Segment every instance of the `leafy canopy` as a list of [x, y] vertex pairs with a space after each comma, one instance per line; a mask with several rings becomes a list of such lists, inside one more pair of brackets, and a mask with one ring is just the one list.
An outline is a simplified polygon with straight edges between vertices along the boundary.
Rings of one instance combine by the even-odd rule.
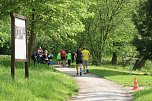
[[152, 9], [152, 1], [150, 0], [140, 0], [139, 5], [138, 5], [136, 10], [133, 14], [132, 21], [133, 19], [134, 24], [136, 27], [138, 31], [138, 32], [135, 37], [133, 43], [136, 47], [138, 51], [139, 51], [141, 56], [144, 56], [145, 59], [152, 59], [152, 46], [151, 48], [152, 44], [152, 11], [151, 13]]

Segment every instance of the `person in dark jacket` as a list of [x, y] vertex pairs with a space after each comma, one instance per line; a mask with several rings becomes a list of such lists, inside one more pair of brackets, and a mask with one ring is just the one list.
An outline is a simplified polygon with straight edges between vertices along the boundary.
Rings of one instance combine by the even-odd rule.
[[76, 59], [76, 70], [78, 75], [79, 67], [80, 65], [80, 77], [82, 74], [82, 53], [80, 49], [81, 48], [78, 48], [75, 55]]

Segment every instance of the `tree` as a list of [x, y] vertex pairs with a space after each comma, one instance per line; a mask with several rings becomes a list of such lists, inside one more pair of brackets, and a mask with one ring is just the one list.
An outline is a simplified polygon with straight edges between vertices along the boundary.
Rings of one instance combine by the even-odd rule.
[[1, 22], [0, 27], [0, 54], [10, 54], [10, 42], [11, 44], [10, 39], [10, 34], [11, 36], [10, 32], [11, 33], [9, 28], [10, 24], [6, 22], [9, 20], [7, 19], [6, 19], [3, 21], [0, 20], [0, 24]]
[[[88, 17], [89, 15], [89, 13], [87, 11], [88, 4], [91, 2], [87, 0], [76, 0], [78, 1], [72, 0], [65, 0], [67, 1], [60, 0], [62, 1], [54, 0], [42, 0], [44, 1], [38, 0], [12, 0], [14, 1], [6, 0], [1, 0], [0, 3], [0, 7], [4, 9], [1, 9], [0, 12], [0, 19], [3, 20], [2, 18], [6, 19], [5, 18], [5, 16], [8, 16], [9, 17], [10, 12], [14, 12], [28, 17], [28, 21], [29, 27], [28, 25], [29, 47], [29, 56], [31, 55], [32, 51], [35, 47], [36, 46], [38, 46], [41, 41], [40, 37], [42, 37], [42, 39], [47, 39], [44, 41], [51, 39], [49, 43], [43, 42], [50, 45], [45, 45], [45, 48], [52, 47], [52, 45], [60, 45], [58, 46], [63, 47], [67, 46], [64, 44], [72, 42], [75, 43], [72, 39], [78, 32], [82, 32], [84, 30], [84, 26], [80, 19], [84, 19]], [[37, 42], [36, 44], [34, 43]]]
[[143, 66], [143, 65], [147, 59], [152, 60], [152, 46], [151, 48], [152, 44], [152, 11], [151, 13], [152, 9], [152, 1], [150, 0], [140, 0], [140, 1], [137, 7], [136, 11], [134, 11], [132, 19], [138, 31], [138, 32], [134, 38], [133, 42], [134, 46], [138, 49], [136, 50], [139, 51], [139, 55], [140, 61], [137, 62], [139, 63], [136, 63], [135, 67], [139, 68], [139, 66]]
[[[124, 24], [125, 20], [129, 18], [132, 10], [132, 9], [129, 8], [133, 8], [134, 4], [133, 0], [103, 0], [99, 1], [94, 1], [96, 2], [92, 4], [89, 9], [89, 12], [93, 12], [94, 16], [93, 17], [86, 20], [82, 20], [85, 25], [85, 32], [79, 34], [81, 35], [78, 36], [85, 36], [83, 37], [78, 37], [78, 40], [82, 40], [80, 45], [87, 45], [91, 51], [91, 53], [93, 57], [93, 64], [99, 65], [102, 61], [102, 57], [104, 56], [105, 50], [107, 50], [109, 43], [107, 42], [111, 42], [109, 40], [115, 37], [111, 37], [113, 36], [119, 36], [117, 35], [121, 33], [115, 33], [123, 24], [123, 26], [126, 25], [127, 27], [127, 24]], [[125, 34], [123, 33], [122, 33], [120, 34]], [[117, 34], [115, 35], [112, 34]], [[127, 32], [126, 34], [128, 34]], [[118, 39], [117, 41], [119, 41]]]

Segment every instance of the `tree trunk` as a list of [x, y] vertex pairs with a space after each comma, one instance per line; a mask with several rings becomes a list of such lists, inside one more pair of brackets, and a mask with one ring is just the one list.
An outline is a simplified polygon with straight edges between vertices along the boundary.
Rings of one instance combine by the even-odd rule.
[[28, 49], [29, 55], [29, 59], [28, 64], [29, 62], [28, 66], [29, 64], [30, 66], [30, 59], [32, 55], [32, 51], [34, 46], [36, 35], [35, 31], [34, 33], [35, 23], [35, 9], [32, 9], [33, 13], [32, 11], [32, 15], [31, 19], [32, 17], [31, 22], [30, 35], [31, 33], [29, 40], [29, 51]]

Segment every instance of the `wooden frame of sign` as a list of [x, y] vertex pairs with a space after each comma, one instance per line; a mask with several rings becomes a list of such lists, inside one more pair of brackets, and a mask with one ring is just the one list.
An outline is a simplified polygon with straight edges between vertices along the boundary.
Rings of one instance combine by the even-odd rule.
[[28, 62], [28, 51], [27, 36], [27, 18], [24, 16], [13, 13], [11, 13], [11, 75], [13, 79], [15, 75], [15, 62], [25, 62], [25, 77], [29, 77]]

